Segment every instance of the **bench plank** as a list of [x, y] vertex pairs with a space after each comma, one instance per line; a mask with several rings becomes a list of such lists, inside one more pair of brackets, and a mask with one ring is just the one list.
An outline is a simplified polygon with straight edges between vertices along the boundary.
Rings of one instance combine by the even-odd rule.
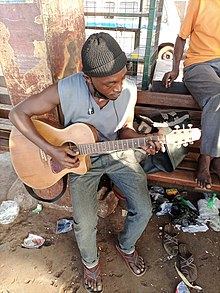
[[11, 131], [12, 127], [12, 124], [8, 119], [0, 118], [0, 129], [6, 130], [7, 131]]
[[177, 109], [183, 109], [181, 108], [188, 109], [196, 109], [200, 110], [200, 108], [196, 101], [195, 101], [191, 95], [170, 94], [168, 93], [161, 93], [146, 91], [138, 91], [138, 95], [137, 104], [140, 105], [140, 104], [145, 105], [155, 105], [165, 107], [174, 107]]
[[5, 87], [6, 88], [7, 87], [4, 76], [0, 75], [0, 87]]
[[[135, 114], [140, 115], [144, 115], [150, 117], [151, 117], [159, 113], [176, 111], [178, 109], [174, 108], [167, 108], [165, 107], [161, 108], [161, 106], [154, 107], [145, 105], [138, 105], [138, 103], [135, 107]], [[188, 111], [190, 115], [192, 120], [195, 121], [200, 121], [201, 117], [201, 111], [191, 110], [190, 109], [186, 111]], [[184, 109], [179, 110], [177, 111], [183, 111]]]
[[[208, 191], [206, 190], [202, 190], [199, 188], [194, 180], [195, 176], [195, 172], [191, 170], [181, 169], [176, 169], [176, 170], [170, 173], [162, 172], [158, 172], [151, 174], [147, 174], [147, 179], [150, 184], [163, 186], [166, 187], [175, 187], [183, 189], [189, 189], [191, 186], [190, 190], [193, 189], [199, 191]], [[212, 180], [213, 184], [211, 190], [214, 191], [218, 192], [220, 195], [220, 181], [216, 175], [212, 175]]]
[[4, 104], [0, 104], [0, 117], [3, 118], [7, 119], [8, 117], [9, 112], [13, 107], [12, 105]]
[[0, 138], [0, 151], [3, 152], [8, 152], [9, 150], [9, 143], [8, 139]]
[[4, 104], [11, 105], [11, 103], [9, 95], [7, 94], [0, 93], [0, 104]]

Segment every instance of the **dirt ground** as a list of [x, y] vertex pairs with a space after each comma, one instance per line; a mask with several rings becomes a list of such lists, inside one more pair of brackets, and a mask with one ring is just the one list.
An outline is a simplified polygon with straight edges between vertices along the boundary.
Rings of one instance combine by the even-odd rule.
[[[61, 210], [56, 210], [45, 207], [41, 213], [35, 214], [30, 211], [20, 211], [19, 215], [12, 224], [0, 225], [0, 293], [62, 293], [85, 292], [81, 284], [82, 280], [82, 266], [79, 253], [73, 231], [63, 234], [55, 234], [57, 219], [72, 217], [71, 213]], [[114, 213], [104, 219], [100, 218], [98, 228], [98, 245], [101, 256], [101, 269], [105, 289], [105, 293], [174, 293], [177, 285], [181, 280], [174, 268], [175, 259], [170, 260], [162, 245], [159, 227], [170, 221], [167, 216], [158, 217], [154, 215], [145, 231], [137, 244], [138, 251], [145, 259], [149, 266], [148, 272], [143, 276], [139, 278], [132, 275], [115, 249], [114, 244], [117, 238], [117, 233], [123, 228], [122, 204], [119, 204]], [[220, 280], [219, 276], [220, 266], [220, 242], [219, 234], [210, 229], [206, 232], [193, 234], [177, 231], [179, 241], [188, 244], [190, 250], [193, 254], [198, 270], [198, 277], [196, 284], [202, 287], [204, 293], [220, 293]], [[26, 238], [29, 232], [33, 232], [46, 238], [46, 244], [38, 249], [28, 249], [20, 247], [24, 238]], [[189, 292], [196, 292], [194, 288]]]

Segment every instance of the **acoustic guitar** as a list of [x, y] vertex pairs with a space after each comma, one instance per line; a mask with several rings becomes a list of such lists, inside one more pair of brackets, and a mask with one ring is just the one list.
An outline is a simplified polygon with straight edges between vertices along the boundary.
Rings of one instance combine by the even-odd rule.
[[54, 145], [59, 146], [66, 144], [71, 148], [76, 149], [80, 152], [78, 156], [80, 162], [79, 167], [68, 169], [59, 164], [42, 150], [23, 135], [14, 126], [12, 129], [9, 140], [9, 147], [13, 166], [19, 178], [27, 185], [35, 189], [44, 189], [53, 185], [65, 175], [71, 172], [78, 174], [85, 174], [91, 166], [90, 155], [107, 153], [119, 150], [135, 149], [147, 146], [148, 140], [161, 141], [165, 144], [174, 144], [179, 147], [182, 145], [186, 146], [188, 143], [192, 143], [200, 138], [201, 132], [198, 128], [176, 129], [166, 135], [140, 137], [140, 138], [118, 140], [112, 141], [96, 142], [98, 136], [96, 130], [93, 126], [82, 123], [76, 123], [63, 129], [58, 129], [38, 120], [33, 120], [34, 125], [40, 134], [50, 143]]

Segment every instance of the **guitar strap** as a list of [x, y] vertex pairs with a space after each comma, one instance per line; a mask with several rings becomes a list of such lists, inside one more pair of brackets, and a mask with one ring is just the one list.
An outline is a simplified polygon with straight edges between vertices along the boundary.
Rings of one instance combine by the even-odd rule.
[[59, 194], [53, 198], [47, 199], [48, 198], [43, 198], [36, 194], [32, 188], [24, 183], [23, 183], [26, 189], [31, 196], [36, 199], [40, 201], [51, 203], [55, 202], [56, 201], [61, 198], [64, 194], [66, 190], [67, 186], [67, 184], [68, 174], [66, 174], [63, 178], [63, 188], [60, 194]]

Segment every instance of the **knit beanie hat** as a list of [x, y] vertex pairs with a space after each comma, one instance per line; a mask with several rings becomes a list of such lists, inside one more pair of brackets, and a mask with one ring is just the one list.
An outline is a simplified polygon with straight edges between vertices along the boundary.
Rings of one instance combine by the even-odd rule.
[[117, 42], [112, 36], [107, 33], [102, 32], [100, 33], [96, 33], [91, 35], [86, 41], [83, 46], [81, 54], [83, 67], [82, 71], [90, 77], [103, 77], [115, 74], [123, 69], [127, 62], [127, 59], [125, 54], [122, 50]]

